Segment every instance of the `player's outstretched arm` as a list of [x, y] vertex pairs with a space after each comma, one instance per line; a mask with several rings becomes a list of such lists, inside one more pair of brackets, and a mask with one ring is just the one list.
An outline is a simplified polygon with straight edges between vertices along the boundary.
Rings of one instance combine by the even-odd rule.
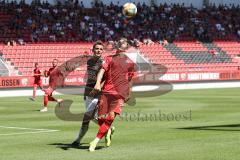
[[101, 82], [101, 87], [102, 89], [105, 83], [105, 80]]
[[125, 99], [125, 103], [126, 103], [130, 106], [135, 106], [136, 104], [136, 100], [134, 96], [132, 94], [132, 79], [129, 83], [129, 94], [127, 98]]
[[100, 93], [98, 92], [102, 90], [101, 89], [103, 86], [105, 82], [106, 81], [102, 82], [101, 83], [104, 74], [105, 72], [105, 70], [104, 69], [100, 69], [99, 73], [98, 71], [97, 79], [96, 83], [93, 89], [89, 94], [90, 97], [92, 97], [98, 93]]
[[125, 101], [129, 101], [127, 100], [131, 99], [132, 85], [132, 80], [128, 82], [130, 83], [127, 85], [129, 85], [128, 96]]
[[42, 76], [42, 74], [35, 74], [32, 76]]
[[43, 76], [48, 77], [49, 77], [49, 71], [45, 70], [44, 69]]
[[45, 76], [44, 73], [39, 73], [41, 74], [34, 74], [34, 76]]
[[103, 76], [105, 72], [105, 70], [104, 69], [100, 69], [99, 73], [98, 71], [97, 79], [94, 89], [100, 91], [101, 91], [101, 84]]
[[40, 69], [40, 73], [34, 73], [33, 76], [43, 76], [43, 75]]

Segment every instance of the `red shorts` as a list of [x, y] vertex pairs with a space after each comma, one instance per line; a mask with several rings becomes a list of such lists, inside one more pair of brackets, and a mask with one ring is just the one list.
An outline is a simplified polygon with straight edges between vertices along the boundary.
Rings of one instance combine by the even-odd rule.
[[46, 95], [51, 96], [52, 96], [52, 94], [54, 90], [55, 89], [50, 88], [52, 87], [47, 87], [49, 88], [42, 90], [44, 91]]
[[117, 114], [121, 114], [122, 113], [122, 109], [124, 102], [124, 100], [122, 98], [114, 96], [115, 95], [106, 94], [102, 94], [100, 97], [98, 109], [98, 114], [99, 116], [103, 115], [107, 115], [108, 113], [113, 112]]
[[40, 81], [34, 81], [34, 85], [37, 86], [35, 85], [39, 86], [42, 86], [42, 80], [38, 80]]

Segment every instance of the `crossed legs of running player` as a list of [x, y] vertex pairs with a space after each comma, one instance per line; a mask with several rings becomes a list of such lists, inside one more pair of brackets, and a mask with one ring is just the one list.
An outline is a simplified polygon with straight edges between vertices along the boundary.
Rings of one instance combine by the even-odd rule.
[[55, 90], [50, 87], [48, 87], [48, 88], [43, 90], [44, 92], [44, 105], [43, 109], [40, 110], [40, 112], [47, 112], [48, 110], [48, 102], [50, 101], [54, 101], [59, 103], [63, 100], [61, 99], [57, 99], [52, 96], [52, 94], [54, 91]]
[[96, 137], [90, 144], [89, 151], [94, 151], [98, 143], [108, 132], [116, 116], [116, 115], [121, 114], [123, 105], [124, 104], [124, 100], [121, 98], [120, 97], [108, 94], [102, 94], [100, 98], [99, 106], [98, 109], [98, 113], [99, 117], [98, 119], [99, 129]]
[[[98, 98], [94, 98], [86, 96], [85, 100], [86, 112], [84, 114], [81, 128], [80, 129], [79, 133], [76, 140], [72, 143], [72, 145], [77, 146], [79, 145], [83, 137], [84, 137], [88, 130], [89, 126], [89, 124], [91, 120], [97, 124], [98, 124], [97, 113]], [[105, 139], [105, 142], [107, 146], [110, 146], [111, 140], [111, 135], [113, 134], [114, 128], [113, 126], [112, 128], [107, 131], [108, 133], [108, 134]]]

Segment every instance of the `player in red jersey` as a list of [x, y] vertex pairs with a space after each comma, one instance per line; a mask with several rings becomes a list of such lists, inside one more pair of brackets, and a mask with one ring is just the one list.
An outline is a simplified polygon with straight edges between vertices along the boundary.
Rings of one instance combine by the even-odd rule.
[[128, 43], [126, 38], [121, 38], [118, 43], [117, 53], [111, 56], [107, 56], [104, 60], [101, 68], [97, 76], [97, 81], [93, 91], [91, 92], [101, 91], [101, 82], [104, 77], [105, 81], [103, 88], [101, 96], [99, 101], [98, 116], [99, 130], [96, 137], [90, 144], [89, 151], [94, 151], [97, 144], [103, 137], [107, 132], [114, 120], [117, 114], [121, 114], [123, 105], [130, 97], [131, 87], [131, 83], [134, 73], [135, 65], [132, 60], [129, 59], [125, 54], [125, 53], [128, 48]]
[[43, 90], [42, 82], [41, 78], [42, 74], [40, 69], [38, 67], [38, 63], [35, 63], [34, 76], [33, 92], [33, 95], [30, 99], [34, 101], [35, 101], [36, 97], [36, 92], [38, 85], [40, 89]]
[[58, 65], [58, 61], [57, 59], [53, 59], [52, 63], [52, 67], [47, 71], [44, 72], [44, 75], [47, 77], [49, 77], [49, 86], [48, 88], [43, 90], [45, 92], [44, 97], [44, 105], [43, 109], [40, 110], [40, 112], [47, 112], [48, 101], [54, 101], [59, 103], [63, 100], [61, 99], [57, 99], [52, 96], [53, 91], [54, 91], [59, 84], [61, 85], [63, 84], [63, 80], [64, 78], [61, 74], [61, 72], [57, 66]]

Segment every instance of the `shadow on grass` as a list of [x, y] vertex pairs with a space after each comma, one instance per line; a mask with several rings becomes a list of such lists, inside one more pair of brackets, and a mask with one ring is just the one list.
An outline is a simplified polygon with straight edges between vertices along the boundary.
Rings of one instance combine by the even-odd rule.
[[230, 124], [226, 125], [218, 125], [202, 126], [187, 127], [181, 128], [177, 128], [177, 129], [192, 130], [206, 130], [221, 131], [240, 131], [240, 124]]
[[35, 109], [37, 110], [31, 110], [35, 112], [40, 112], [40, 109]]
[[[89, 149], [89, 144], [87, 143], [82, 143], [78, 146], [76, 146], [71, 144], [57, 143], [51, 143], [53, 144], [49, 144], [47, 145], [52, 145], [58, 147], [56, 148], [60, 148], [64, 150], [72, 149], [76, 149], [87, 150]], [[104, 148], [106, 147], [101, 146], [97, 146], [95, 150], [99, 150]]]

